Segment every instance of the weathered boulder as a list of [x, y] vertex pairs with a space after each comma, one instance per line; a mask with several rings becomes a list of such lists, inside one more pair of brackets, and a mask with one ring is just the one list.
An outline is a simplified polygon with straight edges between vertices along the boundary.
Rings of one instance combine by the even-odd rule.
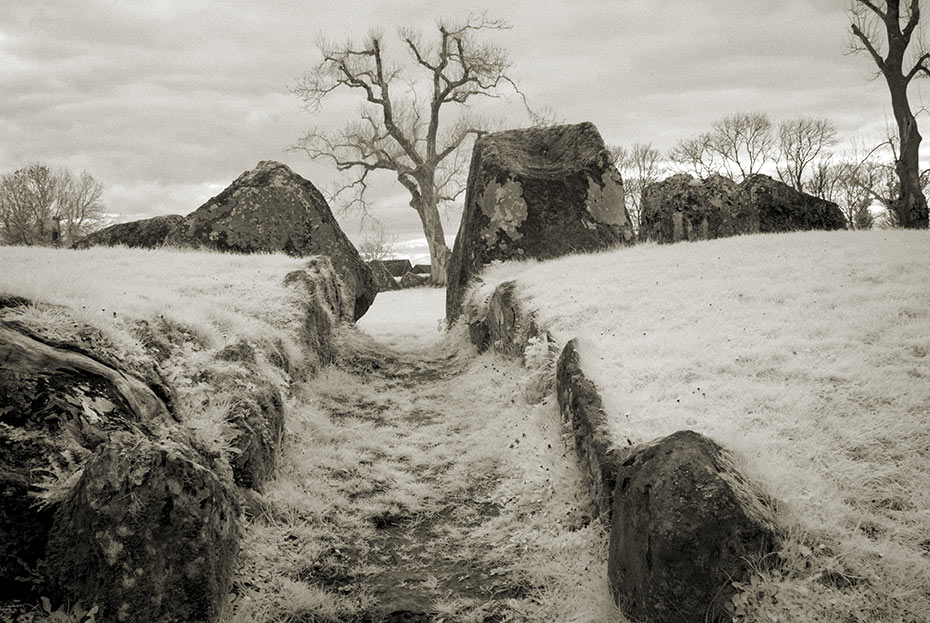
[[718, 175], [699, 180], [687, 174], [678, 174], [646, 186], [643, 191], [641, 208], [640, 239], [663, 243], [714, 239], [758, 230], [758, 224], [748, 212], [740, 187], [731, 180]]
[[424, 274], [420, 273], [415, 273], [411, 271], [405, 274], [401, 279], [399, 283], [400, 287], [404, 289], [419, 287], [423, 287], [429, 285], [429, 273]]
[[411, 268], [410, 272], [417, 274], [424, 274], [429, 275], [431, 272], [431, 264], [416, 264]]
[[82, 463], [117, 430], [148, 435], [153, 428], [171, 422], [171, 415], [161, 399], [144, 383], [84, 354], [48, 345], [9, 328], [0, 327], [0, 489], [0, 584], [0, 594], [13, 593], [24, 588], [15, 582], [42, 557], [51, 526], [52, 515]]
[[148, 248], [162, 247], [169, 235], [182, 222], [184, 217], [177, 215], [166, 215], [152, 218], [117, 224], [105, 228], [91, 234], [76, 242], [73, 246], [79, 249], [88, 248], [94, 246], [111, 246], [124, 245], [129, 247]]
[[[307, 355], [316, 357], [316, 361], [311, 364], [311, 373], [321, 366], [331, 363], [335, 355], [335, 348], [333, 338], [333, 329], [337, 323], [352, 317], [351, 303], [344, 300], [338, 279], [329, 259], [324, 256], [309, 259], [304, 269], [287, 273], [283, 283], [301, 292], [298, 301], [302, 311], [302, 326], [298, 335], [304, 351]], [[306, 371], [291, 370], [290, 375], [297, 380], [305, 377]]]
[[55, 593], [64, 598], [98, 605], [101, 620], [131, 621], [202, 622], [215, 621], [230, 590], [238, 539], [236, 492], [229, 476], [221, 477], [222, 464], [195, 452], [189, 444], [165, 440], [156, 441], [128, 433], [116, 433], [88, 462], [75, 486], [56, 511], [46, 552], [47, 573]]
[[247, 253], [260, 252], [282, 252], [299, 256], [324, 255], [329, 257], [353, 300], [353, 319], [359, 319], [375, 299], [376, 291], [371, 271], [340, 228], [323, 196], [311, 182], [298, 175], [285, 165], [272, 161], [261, 161], [254, 170], [243, 173], [228, 187], [185, 218], [168, 236], [166, 243], [179, 246], [205, 247], [222, 251]]
[[819, 229], [824, 230], [845, 229], [846, 223], [842, 212], [835, 203], [798, 191], [784, 183], [762, 174], [754, 174], [746, 178], [741, 185], [748, 204], [758, 215], [759, 231], [764, 233]]
[[571, 253], [594, 251], [633, 242], [633, 231], [624, 203], [623, 183], [595, 126], [590, 123], [500, 132], [483, 136], [476, 141], [471, 162], [463, 216], [449, 265], [445, 316], [451, 322], [458, 318], [469, 281], [485, 266], [496, 260], [527, 259], [531, 258], [548, 259]]
[[744, 579], [753, 565], [773, 549], [774, 541], [770, 507], [732, 466], [727, 453], [708, 438], [691, 431], [681, 431], [637, 449], [623, 461], [616, 474], [608, 560], [608, 574], [615, 600], [626, 615], [637, 621], [659, 622], [730, 621], [724, 607], [736, 590], [732, 583]]
[[396, 290], [400, 289], [400, 285], [385, 265], [385, 261], [379, 260], [370, 260], [368, 265], [372, 272], [374, 282], [378, 292]]

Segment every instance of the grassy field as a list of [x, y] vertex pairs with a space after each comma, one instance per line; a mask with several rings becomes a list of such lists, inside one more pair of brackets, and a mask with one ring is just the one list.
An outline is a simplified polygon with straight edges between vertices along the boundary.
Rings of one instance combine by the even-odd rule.
[[704, 433], [733, 451], [741, 469], [777, 502], [777, 519], [784, 537], [778, 557], [753, 577], [735, 611], [749, 621], [930, 621], [930, 282], [930, 236], [926, 232], [874, 231], [751, 236], [668, 246], [644, 245], [636, 248], [540, 263], [507, 264], [491, 268], [485, 275], [485, 293], [504, 280], [516, 279], [523, 298], [561, 342], [578, 336], [583, 367], [602, 392], [617, 447], [628, 447], [686, 428]]

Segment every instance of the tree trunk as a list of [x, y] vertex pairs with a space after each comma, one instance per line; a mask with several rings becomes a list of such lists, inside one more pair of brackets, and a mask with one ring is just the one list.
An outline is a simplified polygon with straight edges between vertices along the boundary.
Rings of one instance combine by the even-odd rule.
[[907, 99], [908, 81], [902, 77], [885, 75], [891, 95], [893, 112], [898, 127], [900, 140], [900, 151], [895, 163], [896, 172], [900, 182], [899, 195], [893, 206], [898, 226], [912, 229], [928, 227], [928, 204], [921, 187], [919, 171], [919, 148], [922, 138], [918, 130], [918, 126]]
[[451, 252], [445, 242], [443, 229], [440, 218], [437, 202], [421, 198], [413, 207], [417, 211], [421, 221], [429, 249], [431, 265], [430, 278], [430, 283], [434, 285], [445, 286], [447, 281], [447, 269]]

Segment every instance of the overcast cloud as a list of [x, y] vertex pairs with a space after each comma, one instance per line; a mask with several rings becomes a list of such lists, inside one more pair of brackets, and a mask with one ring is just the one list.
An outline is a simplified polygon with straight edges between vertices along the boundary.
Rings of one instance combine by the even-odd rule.
[[[836, 122], [844, 136], [874, 139], [885, 129], [889, 106], [884, 83], [874, 79], [870, 58], [846, 54], [848, 24], [843, 0], [580, 0], [521, 0], [513, 2], [424, 2], [405, 0], [334, 2], [277, 0], [257, 2], [181, 0], [107, 1], [0, 0], [0, 173], [38, 161], [89, 172], [106, 185], [107, 209], [123, 220], [191, 211], [262, 159], [283, 161], [324, 189], [332, 184], [334, 174], [324, 163], [312, 164], [301, 153], [286, 151], [310, 126], [334, 126], [359, 109], [357, 102], [345, 96], [313, 118], [288, 89], [317, 60], [317, 32], [337, 40], [377, 29], [388, 35], [407, 23], [429, 29], [440, 16], [462, 16], [485, 9], [514, 26], [496, 40], [510, 51], [514, 64], [512, 74], [534, 106], [549, 106], [561, 121], [593, 121], [609, 144], [651, 143], [664, 151], [681, 138], [707, 129], [720, 116], [739, 111], [765, 111], [775, 122], [799, 115], [822, 115]], [[400, 189], [381, 186], [376, 216], [401, 237], [417, 232], [418, 220]], [[351, 233], [357, 228], [357, 219], [344, 219]], [[457, 224], [454, 213], [449, 221], [453, 235]]]

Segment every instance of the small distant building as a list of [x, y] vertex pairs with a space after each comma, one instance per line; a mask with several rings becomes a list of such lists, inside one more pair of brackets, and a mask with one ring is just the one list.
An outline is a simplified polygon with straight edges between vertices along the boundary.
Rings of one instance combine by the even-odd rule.
[[429, 275], [431, 272], [431, 264], [418, 264], [413, 266], [410, 272], [412, 272], [415, 274], [424, 274]]

